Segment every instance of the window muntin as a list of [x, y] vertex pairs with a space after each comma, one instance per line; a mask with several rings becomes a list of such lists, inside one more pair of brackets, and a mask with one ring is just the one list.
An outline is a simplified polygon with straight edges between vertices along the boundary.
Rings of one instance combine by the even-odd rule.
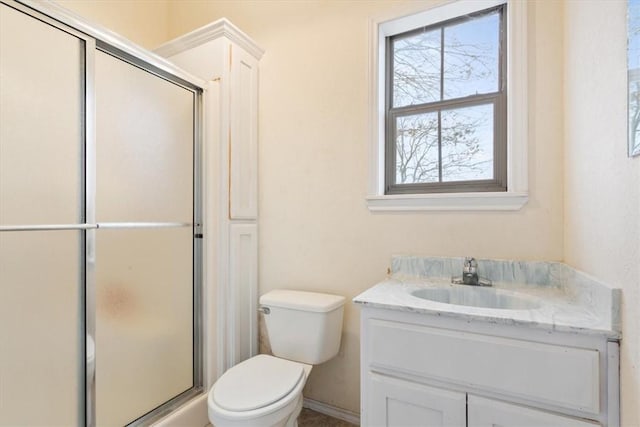
[[386, 42], [386, 127], [385, 194], [445, 192], [506, 191], [506, 71], [505, 4], [497, 7], [450, 20], [445, 22], [387, 37]]

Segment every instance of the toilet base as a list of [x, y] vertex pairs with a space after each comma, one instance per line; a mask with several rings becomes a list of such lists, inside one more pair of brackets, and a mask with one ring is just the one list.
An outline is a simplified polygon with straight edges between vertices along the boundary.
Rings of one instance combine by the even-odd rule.
[[294, 410], [285, 424], [285, 427], [298, 427], [298, 425], [297, 420], [301, 412], [303, 404], [303, 398], [301, 394], [298, 398], [298, 401]]

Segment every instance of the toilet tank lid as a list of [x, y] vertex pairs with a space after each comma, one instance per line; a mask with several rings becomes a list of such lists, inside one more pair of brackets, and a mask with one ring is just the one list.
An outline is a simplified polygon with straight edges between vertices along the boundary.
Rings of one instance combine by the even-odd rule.
[[287, 308], [296, 310], [316, 312], [329, 312], [344, 305], [345, 301], [345, 297], [337, 295], [321, 293], [291, 290], [273, 290], [261, 296], [260, 301], [261, 305]]

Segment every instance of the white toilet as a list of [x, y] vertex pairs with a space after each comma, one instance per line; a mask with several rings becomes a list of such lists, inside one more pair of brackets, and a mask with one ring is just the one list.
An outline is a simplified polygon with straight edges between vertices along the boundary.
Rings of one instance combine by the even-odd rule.
[[272, 351], [275, 356], [257, 355], [231, 368], [218, 379], [208, 394], [208, 409], [209, 419], [215, 427], [296, 427], [298, 416], [302, 408], [302, 391], [313, 365], [328, 361], [338, 353], [341, 337], [343, 313], [345, 298], [341, 296], [289, 290], [273, 290], [260, 298]]

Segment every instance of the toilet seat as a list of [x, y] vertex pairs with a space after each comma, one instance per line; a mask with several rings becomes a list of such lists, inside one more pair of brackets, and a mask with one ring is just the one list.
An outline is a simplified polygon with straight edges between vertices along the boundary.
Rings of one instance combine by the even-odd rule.
[[[218, 404], [214, 398], [221, 378], [215, 383], [208, 393], [207, 402], [209, 419], [215, 425], [224, 426], [245, 427], [268, 426], [276, 425], [280, 421], [300, 412], [302, 404], [302, 391], [312, 368], [310, 365], [278, 358], [266, 355], [260, 355], [253, 358], [263, 358], [276, 359], [288, 365], [300, 366], [303, 370], [303, 374], [300, 379], [288, 393], [277, 400], [266, 406], [257, 409], [242, 411], [231, 411], [223, 408]], [[235, 370], [240, 371], [239, 364], [227, 371]]]
[[221, 408], [227, 411], [236, 412], [252, 411], [266, 407], [283, 399], [294, 390], [299, 383], [304, 380], [304, 370], [301, 364], [267, 355], [257, 355], [231, 368], [219, 378], [212, 390], [213, 401]]

